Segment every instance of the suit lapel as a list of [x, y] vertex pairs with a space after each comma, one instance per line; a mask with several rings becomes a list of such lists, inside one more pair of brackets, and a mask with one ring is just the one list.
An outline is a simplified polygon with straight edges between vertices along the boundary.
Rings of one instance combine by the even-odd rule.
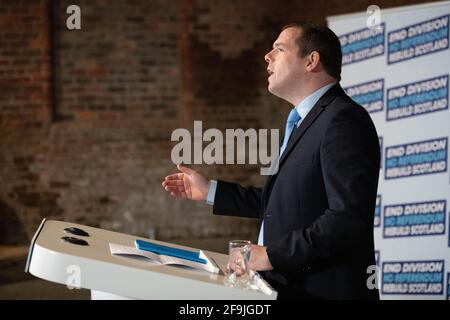
[[[306, 131], [322, 112], [326, 106], [328, 106], [338, 95], [343, 94], [343, 91], [339, 84], [336, 84], [325, 93], [318, 101], [307, 115], [298, 128], [295, 129], [279, 161], [279, 165], [278, 172], [283, 164], [286, 160], [289, 154], [304, 134]], [[266, 197], [268, 200], [268, 194], [270, 187], [277, 177], [277, 173], [268, 177], [265, 185], [263, 194], [264, 204], [266, 203]]]

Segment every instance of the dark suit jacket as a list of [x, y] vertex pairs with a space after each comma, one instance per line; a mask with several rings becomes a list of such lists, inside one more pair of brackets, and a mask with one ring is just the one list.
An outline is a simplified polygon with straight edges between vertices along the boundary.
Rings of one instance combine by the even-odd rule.
[[280, 299], [322, 298], [327, 299], [378, 299], [378, 290], [368, 290], [366, 282], [373, 273], [367, 273], [367, 267], [375, 265], [374, 256], [373, 225], [380, 161], [379, 141], [373, 122], [365, 109], [351, 100], [337, 83], [323, 95], [294, 132], [280, 160], [278, 173], [269, 177], [263, 189], [251, 187], [245, 188], [237, 184], [218, 181], [213, 212], [217, 214], [264, 219], [264, 244], [267, 248], [268, 257], [274, 269], [265, 273], [266, 280], [278, 291]]

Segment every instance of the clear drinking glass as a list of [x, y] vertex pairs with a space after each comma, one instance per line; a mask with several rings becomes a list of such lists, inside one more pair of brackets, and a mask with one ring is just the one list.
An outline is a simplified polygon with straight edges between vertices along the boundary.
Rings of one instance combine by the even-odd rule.
[[227, 278], [229, 283], [233, 285], [240, 286], [244, 287], [249, 285], [251, 281], [251, 273], [249, 268], [251, 241], [245, 240], [230, 240], [229, 243], [229, 257], [227, 267]]

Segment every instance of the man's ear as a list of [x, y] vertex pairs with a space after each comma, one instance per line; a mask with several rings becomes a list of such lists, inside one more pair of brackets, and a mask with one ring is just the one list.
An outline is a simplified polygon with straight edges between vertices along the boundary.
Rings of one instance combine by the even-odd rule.
[[307, 60], [306, 68], [308, 72], [312, 72], [317, 70], [315, 69], [319, 66], [320, 62], [320, 54], [316, 51], [314, 51], [310, 53]]

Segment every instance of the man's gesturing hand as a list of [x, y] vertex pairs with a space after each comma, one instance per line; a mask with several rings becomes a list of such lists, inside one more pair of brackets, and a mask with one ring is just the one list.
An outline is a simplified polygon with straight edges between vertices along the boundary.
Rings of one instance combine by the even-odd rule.
[[188, 168], [181, 165], [176, 166], [181, 173], [176, 173], [166, 176], [162, 184], [165, 190], [170, 193], [174, 197], [179, 198], [183, 198], [193, 200], [202, 200], [206, 201], [210, 186], [210, 181], [194, 170]]

